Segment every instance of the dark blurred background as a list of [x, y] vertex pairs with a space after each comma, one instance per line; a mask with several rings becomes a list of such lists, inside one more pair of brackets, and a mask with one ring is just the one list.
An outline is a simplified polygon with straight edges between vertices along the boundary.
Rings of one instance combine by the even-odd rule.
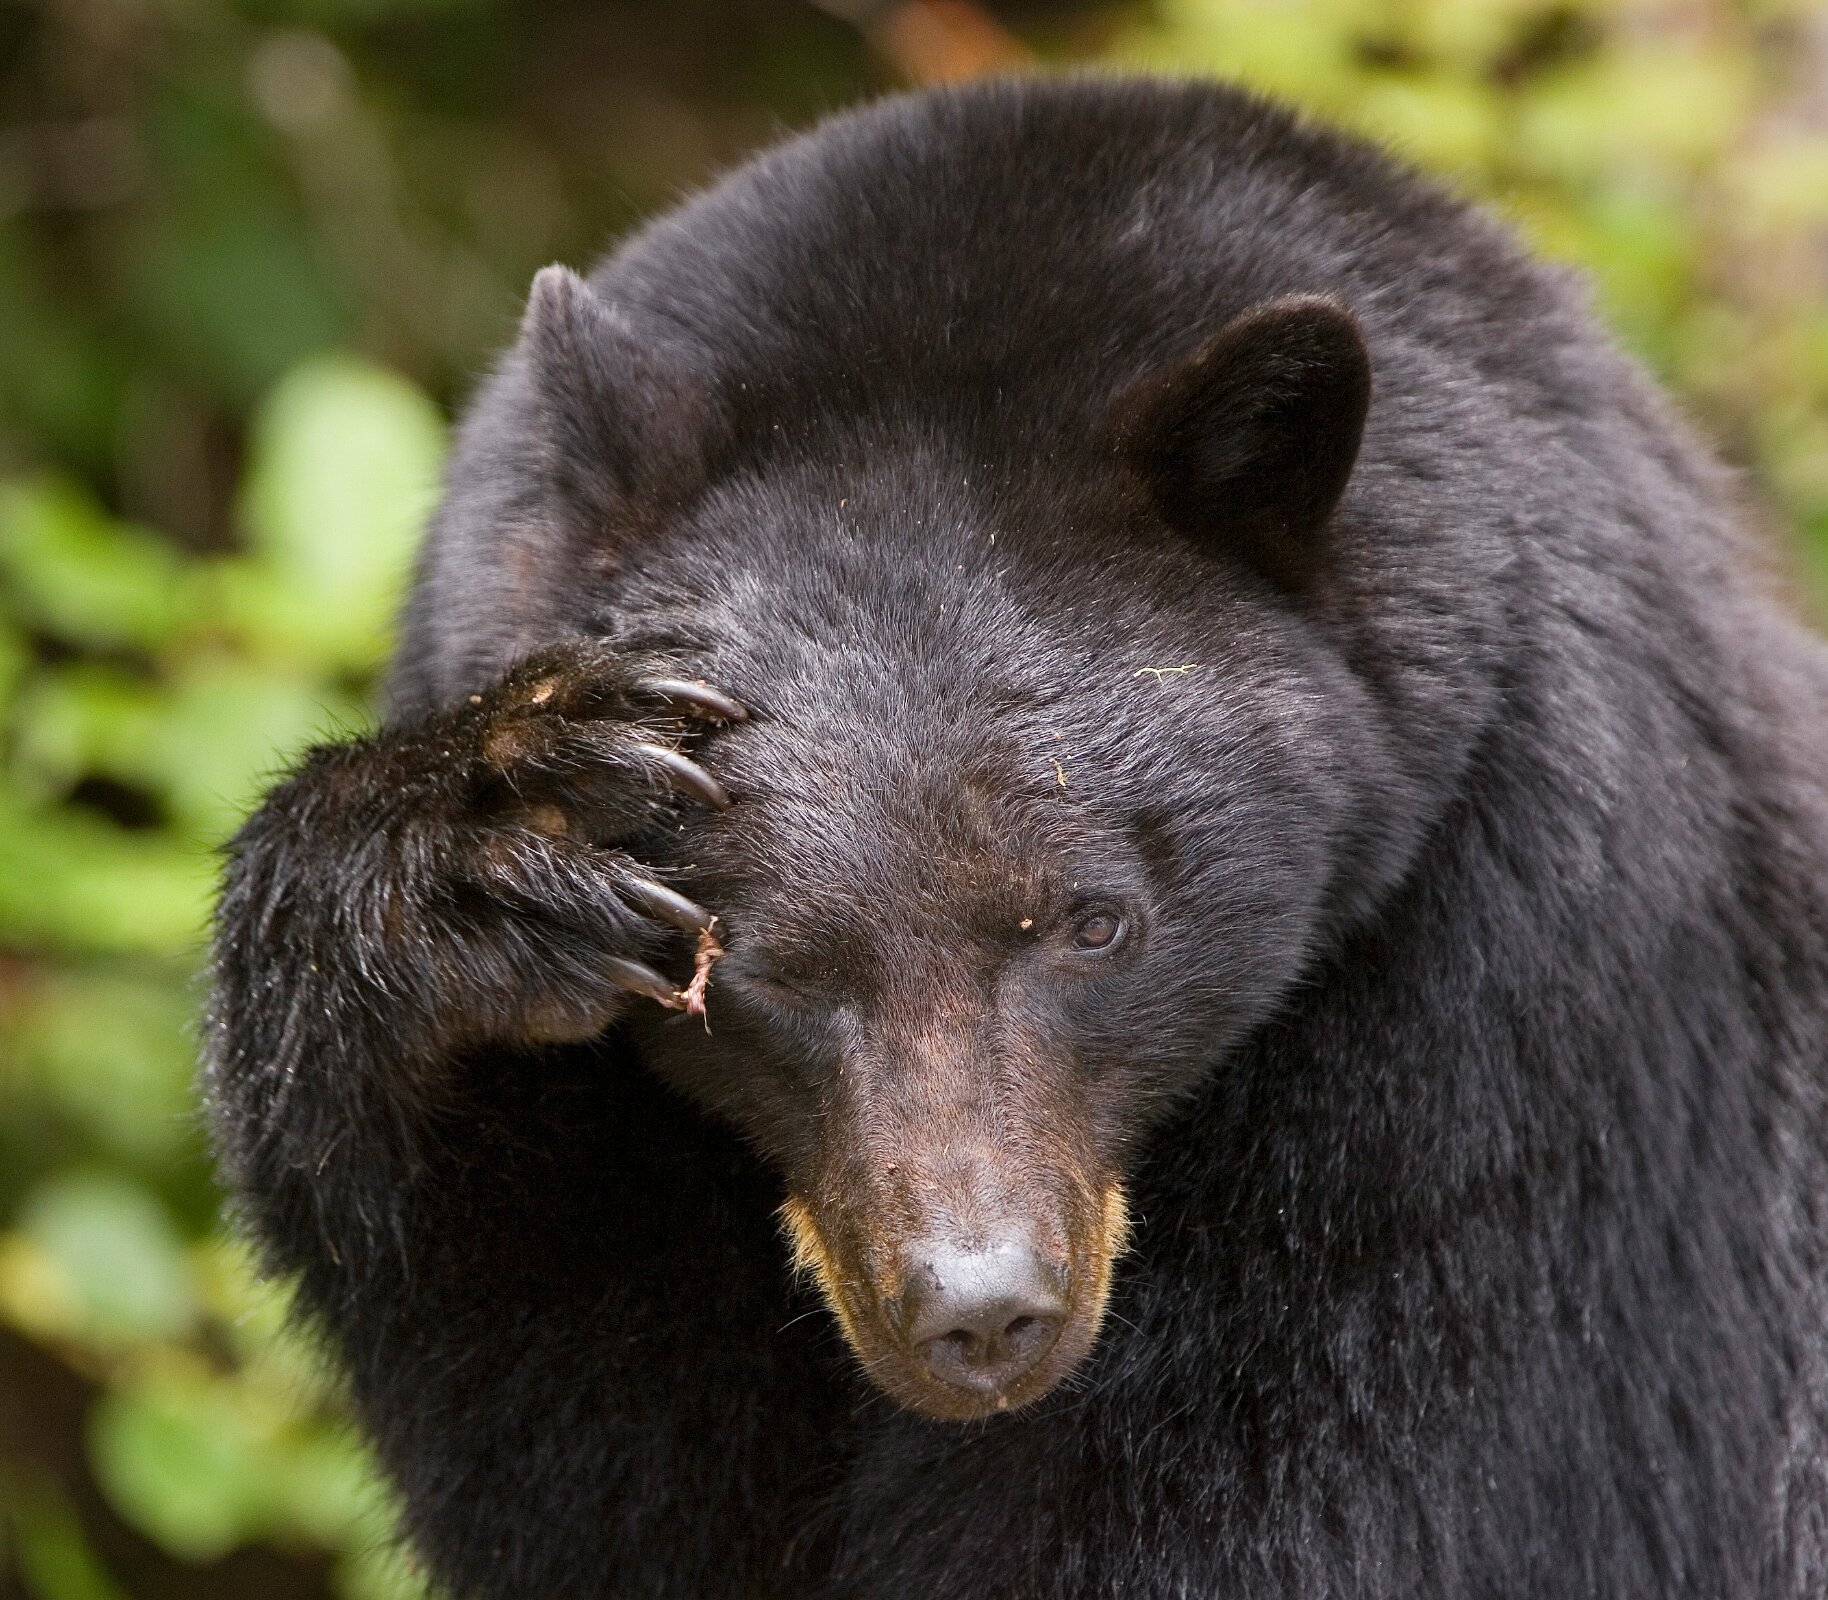
[[1828, 11], [1816, 0], [1158, 0], [1153, 4], [802, 0], [0, 0], [0, 1600], [394, 1599], [419, 1593], [407, 1559], [388, 1546], [386, 1507], [320, 1373], [220, 1225], [189, 1088], [201, 942], [217, 844], [290, 751], [361, 720], [454, 407], [512, 329], [531, 272], [553, 259], [583, 265], [619, 232], [763, 144], [865, 94], [977, 73], [1093, 64], [1232, 75], [1375, 135], [1501, 209], [1539, 249], [1587, 271], [1606, 316], [1746, 475], [1748, 500], [1776, 581], [1819, 618], [1828, 614]]

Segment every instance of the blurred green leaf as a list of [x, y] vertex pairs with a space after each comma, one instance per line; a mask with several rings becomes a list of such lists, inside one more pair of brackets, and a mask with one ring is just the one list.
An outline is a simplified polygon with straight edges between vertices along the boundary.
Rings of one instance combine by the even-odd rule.
[[275, 1503], [290, 1531], [304, 1535], [327, 1548], [338, 1548], [363, 1535], [373, 1539], [385, 1538], [392, 1522], [390, 1497], [375, 1478], [367, 1451], [351, 1432], [322, 1426], [301, 1431], [274, 1465], [272, 1480]]
[[161, 802], [180, 838], [202, 846], [224, 839], [290, 759], [311, 743], [343, 735], [368, 720], [358, 700], [289, 664], [264, 665], [220, 653], [187, 658], [171, 683], [160, 685], [110, 666], [81, 662], [37, 674], [17, 701], [15, 757], [19, 774], [37, 799], [56, 798], [86, 777], [100, 776], [143, 789]]
[[9, 1060], [12, 1086], [54, 1106], [84, 1133], [94, 1148], [140, 1166], [157, 1167], [196, 1149], [201, 1137], [193, 1097], [192, 998], [186, 986], [114, 971], [75, 968], [34, 981], [14, 1002], [0, 1028], [0, 1057]]
[[100, 1481], [119, 1512], [174, 1554], [204, 1560], [257, 1537], [336, 1548], [382, 1541], [391, 1525], [391, 1508], [364, 1449], [345, 1426], [315, 1417], [298, 1392], [261, 1386], [242, 1375], [221, 1375], [195, 1362], [169, 1362], [149, 1369], [123, 1385], [96, 1410], [90, 1434]]
[[10, 594], [8, 606], [17, 619], [78, 644], [156, 648], [166, 641], [184, 616], [186, 565], [164, 539], [110, 518], [85, 491], [64, 480], [44, 478], [0, 486], [0, 570]]
[[1630, 49], [1613, 48], [1543, 79], [1526, 98], [1515, 131], [1521, 158], [1565, 179], [1579, 181], [1601, 174], [1626, 174], [1647, 169], [1689, 170], [1718, 156], [1736, 134], [1745, 117], [1752, 89], [1746, 62], [1731, 54], [1676, 42], [1636, 41]]
[[1291, 6], [1241, 6], [1222, 0], [1158, 0], [1155, 25], [1146, 24], [1124, 39], [1117, 52], [1122, 63], [1174, 72], [1201, 72], [1238, 78], [1267, 93], [1281, 93], [1311, 105], [1319, 98], [1334, 100], [1342, 83], [1350, 82], [1353, 43], [1350, 31], [1339, 25], [1338, 8], [1314, 4]]
[[241, 508], [251, 550], [273, 585], [266, 622], [327, 663], [367, 669], [380, 660], [407, 580], [417, 539], [434, 502], [445, 444], [443, 419], [424, 394], [391, 372], [348, 357], [325, 357], [294, 370], [264, 401], [254, 420], [250, 468]]
[[32, 1600], [128, 1600], [88, 1547], [80, 1523], [65, 1497], [46, 1485], [15, 1488], [9, 1509], [17, 1537], [19, 1570]]
[[25, 679], [31, 660], [31, 648], [21, 632], [5, 615], [0, 615], [0, 707], [4, 707], [18, 691], [20, 685]]
[[35, 806], [0, 786], [0, 942], [61, 952], [136, 952], [164, 954], [200, 948], [215, 878], [215, 861], [204, 849], [158, 832], [126, 830], [102, 818], [66, 808]]
[[148, 775], [147, 751], [155, 744], [165, 702], [158, 686], [115, 665], [81, 660], [32, 675], [14, 705], [14, 758], [17, 770], [38, 798], [56, 798], [85, 776], [98, 775], [135, 783]]
[[181, 824], [194, 836], [214, 843], [226, 837], [294, 757], [310, 744], [344, 736], [369, 722], [362, 704], [349, 694], [291, 669], [223, 657], [190, 662], [174, 683], [159, 726], [157, 744], [147, 752], [147, 772]]
[[97, 1476], [118, 1513], [168, 1550], [196, 1562], [220, 1556], [264, 1529], [270, 1490], [257, 1432], [249, 1418], [205, 1380], [186, 1374], [163, 1376], [116, 1391], [98, 1405], [91, 1422], [91, 1446]]
[[1356, 115], [1360, 125], [1422, 165], [1445, 172], [1476, 172], [1489, 167], [1502, 150], [1506, 132], [1503, 107], [1481, 86], [1440, 78], [1405, 75], [1370, 81], [1359, 98]]
[[1748, 223], [1758, 229], [1782, 232], [1813, 227], [1828, 221], [1828, 132], [1787, 132], [1742, 151], [1734, 162], [1731, 175], [1739, 203], [1744, 207]]
[[105, 1340], [180, 1337], [195, 1324], [200, 1309], [189, 1264], [168, 1215], [154, 1196], [126, 1179], [101, 1170], [67, 1172], [41, 1187], [24, 1205], [6, 1271], [16, 1282], [18, 1273], [37, 1273], [42, 1303], [52, 1314], [46, 1325], [65, 1337]]

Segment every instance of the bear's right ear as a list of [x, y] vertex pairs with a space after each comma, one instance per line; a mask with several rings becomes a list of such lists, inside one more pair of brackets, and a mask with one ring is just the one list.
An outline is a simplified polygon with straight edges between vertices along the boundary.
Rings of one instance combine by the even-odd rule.
[[1204, 543], [1219, 542], [1279, 588], [1300, 592], [1318, 576], [1325, 559], [1325, 526], [1346, 486], [1358, 454], [1372, 388], [1368, 353], [1355, 319], [1338, 303], [1319, 297], [1292, 297], [1265, 302], [1236, 317], [1188, 359], [1142, 380], [1119, 398], [1111, 413], [1112, 438], [1121, 456], [1143, 477], [1158, 510], [1177, 531]]
[[621, 524], [685, 501], [704, 482], [712, 427], [711, 397], [680, 356], [646, 339], [577, 274], [556, 264], [540, 270], [534, 278], [520, 334], [520, 349], [529, 367], [539, 412], [538, 425], [544, 463], [554, 489], [593, 527]]

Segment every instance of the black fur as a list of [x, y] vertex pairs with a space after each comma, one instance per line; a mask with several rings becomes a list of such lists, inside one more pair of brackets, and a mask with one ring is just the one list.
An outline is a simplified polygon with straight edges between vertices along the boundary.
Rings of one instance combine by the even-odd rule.
[[[459, 1596], [803, 1596], [1810, 1597], [1828, 1590], [1828, 658], [1746, 578], [1723, 480], [1558, 275], [1526, 262], [1494, 226], [1368, 150], [1225, 88], [1084, 81], [993, 85], [884, 102], [781, 147], [644, 231], [582, 284], [544, 274], [525, 333], [467, 421], [411, 606], [384, 730], [308, 757], [236, 840], [222, 906], [207, 1069], [223, 1157], [250, 1225], [334, 1341], [430, 1565]], [[1023, 1412], [977, 1424], [922, 1421], [864, 1386], [811, 1291], [793, 1284], [771, 1212], [815, 1143], [836, 1077], [891, 1070], [844, 1041], [919, 1031], [939, 992], [980, 996], [970, 1028], [1038, 1028], [1129, 1178], [1136, 1225], [1098, 1345], [1076, 1377]], [[720, 914], [731, 954], [712, 971], [709, 1032], [603, 982], [605, 957], [642, 958], [682, 978], [690, 951], [637, 905], [649, 869]], [[1128, 963], [1068, 982], [1010, 927], [1024, 911], [1038, 938], [1093, 893], [1134, 908]], [[1295, 296], [1304, 346], [1189, 380], [1236, 319]], [[715, 815], [676, 803], [637, 745], [687, 743], [739, 798]], [[655, 673], [709, 678], [752, 708], [748, 723], [710, 730], [643, 690]]]

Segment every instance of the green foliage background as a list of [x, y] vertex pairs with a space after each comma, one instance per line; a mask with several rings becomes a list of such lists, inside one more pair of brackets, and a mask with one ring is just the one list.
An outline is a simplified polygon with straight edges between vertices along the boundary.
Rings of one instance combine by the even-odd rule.
[[1158, 0], [1152, 8], [1058, 3], [985, 11], [955, 0], [876, 5], [617, 0], [0, 0], [0, 1596], [58, 1600], [217, 1595], [395, 1597], [418, 1592], [407, 1561], [388, 1546], [386, 1507], [310, 1353], [281, 1332], [282, 1306], [220, 1227], [189, 1082], [212, 852], [291, 751], [361, 721], [444, 449], [448, 410], [512, 325], [527, 277], [548, 259], [587, 260], [612, 233], [785, 127], [907, 78], [988, 66], [1095, 62], [1235, 76], [1380, 137], [1506, 211], [1540, 249], [1589, 271], [1606, 315], [1742, 467], [1779, 571], [1805, 607], [1828, 601], [1828, 12], [1811, 0]]

